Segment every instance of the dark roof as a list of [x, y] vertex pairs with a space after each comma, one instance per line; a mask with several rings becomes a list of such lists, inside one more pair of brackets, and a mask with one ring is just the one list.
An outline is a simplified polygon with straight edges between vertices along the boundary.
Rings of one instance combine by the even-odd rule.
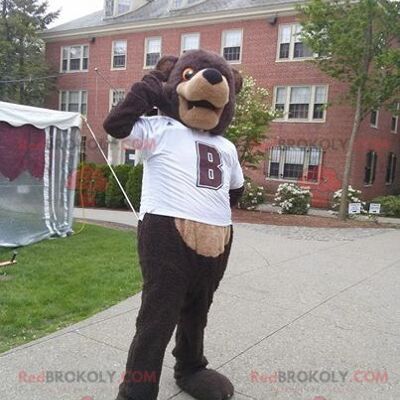
[[147, 20], [162, 19], [171, 19], [181, 17], [201, 15], [219, 12], [226, 12], [265, 7], [267, 9], [274, 6], [285, 5], [289, 5], [298, 2], [302, 2], [302, 0], [206, 0], [193, 6], [175, 10], [170, 10], [170, 2], [167, 0], [150, 0], [148, 3], [136, 10], [118, 17], [104, 19], [104, 15], [103, 10], [98, 11], [55, 27], [45, 31], [44, 35], [55, 33], [62, 33], [66, 31], [87, 28], [97, 28], [107, 27], [118, 24], [126, 24], [138, 22], [143, 22]]

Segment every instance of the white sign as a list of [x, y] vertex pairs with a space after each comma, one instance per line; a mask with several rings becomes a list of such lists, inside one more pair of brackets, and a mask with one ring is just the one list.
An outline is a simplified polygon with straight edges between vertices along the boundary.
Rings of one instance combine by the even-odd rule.
[[362, 207], [361, 203], [351, 203], [349, 204], [349, 208], [348, 210], [349, 214], [361, 214], [361, 207]]
[[380, 214], [381, 212], [381, 204], [377, 203], [371, 203], [369, 207], [369, 213], [372, 214]]

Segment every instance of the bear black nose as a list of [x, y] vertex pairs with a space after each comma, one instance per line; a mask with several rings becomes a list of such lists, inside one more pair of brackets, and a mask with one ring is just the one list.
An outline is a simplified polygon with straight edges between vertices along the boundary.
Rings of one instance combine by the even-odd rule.
[[203, 74], [204, 78], [212, 85], [218, 84], [219, 83], [223, 81], [222, 76], [222, 75], [218, 70], [211, 68], [207, 69], [203, 72]]

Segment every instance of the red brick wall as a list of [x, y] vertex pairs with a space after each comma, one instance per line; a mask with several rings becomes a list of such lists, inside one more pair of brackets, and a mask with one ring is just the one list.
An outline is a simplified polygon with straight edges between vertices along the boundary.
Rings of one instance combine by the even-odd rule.
[[[307, 61], [276, 62], [278, 30], [279, 23], [292, 22], [295, 18], [279, 18], [275, 25], [271, 25], [264, 19], [233, 22], [189, 28], [168, 29], [103, 37], [97, 37], [95, 43], [90, 43], [88, 39], [47, 43], [47, 59], [58, 71], [60, 64], [60, 46], [89, 43], [90, 51], [89, 64], [89, 72], [66, 74], [59, 79], [58, 85], [60, 90], [88, 89], [88, 120], [101, 140], [103, 149], [107, 150], [106, 135], [101, 126], [109, 108], [109, 86], [94, 72], [96, 66], [103, 76], [116, 88], [124, 88], [128, 90], [133, 82], [139, 80], [147, 71], [143, 69], [145, 37], [162, 36], [162, 54], [180, 54], [181, 38], [182, 33], [197, 32], [201, 33], [201, 48], [220, 53], [222, 30], [243, 28], [242, 64], [235, 67], [254, 77], [260, 85], [270, 90], [272, 102], [273, 87], [277, 85], [322, 84], [329, 85], [329, 102], [333, 104], [328, 110], [325, 123], [304, 123], [274, 122], [269, 131], [265, 148], [274, 144], [320, 145], [324, 151], [320, 184], [307, 184], [314, 192], [314, 206], [328, 206], [332, 192], [340, 187], [343, 171], [345, 152], [352, 126], [353, 112], [351, 108], [337, 102], [347, 87], [329, 78]], [[385, 186], [386, 161], [389, 149], [399, 154], [400, 143], [397, 135], [390, 133], [390, 114], [381, 110], [379, 121], [379, 129], [369, 128], [369, 119], [364, 123], [357, 141], [353, 164], [352, 185], [362, 190], [368, 199], [381, 194], [398, 193], [400, 189], [398, 178], [395, 185]], [[127, 69], [122, 71], [111, 71], [111, 54], [112, 40], [124, 39], [128, 41]], [[378, 151], [378, 164], [376, 181], [372, 187], [364, 187], [363, 182], [366, 152], [371, 149]], [[269, 192], [274, 192], [280, 182], [265, 179], [266, 162], [263, 162], [257, 171], [245, 171], [248, 175], [267, 188]], [[101, 157], [92, 140], [88, 139], [88, 159], [101, 163]], [[56, 92], [49, 100], [49, 107], [58, 108], [58, 96]], [[83, 134], [88, 135], [85, 129]]]

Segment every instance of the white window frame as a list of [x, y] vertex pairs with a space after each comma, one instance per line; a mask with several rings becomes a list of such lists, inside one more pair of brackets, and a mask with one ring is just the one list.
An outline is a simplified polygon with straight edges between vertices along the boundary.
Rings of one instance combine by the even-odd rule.
[[144, 50], [144, 67], [142, 68], [147, 69], [152, 69], [154, 68], [156, 64], [154, 65], [147, 65], [147, 64], [148, 44], [150, 40], [155, 39], [159, 39], [160, 43], [160, 60], [162, 57], [162, 37], [160, 36], [152, 36], [148, 37], [145, 37]]
[[375, 112], [376, 112], [376, 119], [375, 124], [372, 124], [370, 120], [370, 126], [373, 128], [378, 129], [379, 125], [379, 109], [376, 110], [374, 110], [370, 113]]
[[[111, 70], [126, 70], [127, 66], [128, 49], [128, 45], [127, 40], [121, 39], [120, 40], [116, 40], [112, 41], [111, 61]], [[125, 47], [126, 45], [125, 52], [125, 65], [122, 67], [115, 67], [114, 64], [114, 57], [117, 55], [114, 53], [115, 49], [114, 45], [118, 42], [125, 42]]]
[[181, 4], [177, 5], [176, 2], [176, 0], [170, 0], [169, 10], [179, 10], [184, 8], [191, 7], [200, 3], [204, 1], [205, 0], [194, 0], [194, 1], [190, 3], [190, 0], [181, 0]]
[[221, 53], [220, 51], [221, 56], [225, 59], [224, 54], [224, 49], [226, 48], [225, 43], [227, 34], [230, 32], [240, 32], [241, 37], [240, 48], [240, 56], [239, 60], [229, 60], [231, 61], [225, 60], [230, 64], [240, 64], [242, 63], [243, 53], [243, 37], [244, 33], [242, 28], [238, 28], [236, 29], [228, 29], [223, 31], [221, 37]]
[[[298, 23], [285, 23], [279, 25], [278, 32], [277, 46], [276, 57], [276, 62], [292, 62], [310, 60], [316, 56], [314, 55], [307, 57], [294, 57], [295, 41], [296, 27], [301, 25]], [[290, 35], [289, 50], [289, 58], [280, 58], [281, 35], [282, 30], [286, 27], [290, 27], [291, 31]]]
[[[392, 120], [395, 119], [395, 127], [394, 131], [391, 127], [391, 133], [397, 134], [398, 133], [399, 121], [399, 115], [392, 114], [392, 118], [390, 123], [392, 127]], [[399, 113], [400, 109], [400, 103], [397, 103], [397, 110]]]
[[109, 18], [113, 18], [119, 16], [124, 15], [132, 11], [133, 4], [132, 0], [130, 2], [130, 7], [128, 11], [122, 13], [118, 13], [119, 4], [119, 0], [113, 0], [113, 8], [112, 15], [107, 15], [105, 14], [106, 8], [106, 0], [104, 0], [104, 18], [108, 19]]
[[[305, 146], [275, 146], [268, 149], [267, 154], [267, 167], [266, 174], [267, 172], [266, 180], [274, 181], [287, 182], [296, 182], [305, 184], [316, 185], [320, 184], [324, 151], [321, 147]], [[304, 179], [293, 179], [283, 177], [286, 160], [285, 159], [286, 151], [291, 148], [295, 148], [307, 150], [309, 151], [304, 154], [303, 169], [303, 178], [304, 178], [304, 171], [308, 171], [310, 165], [311, 151], [314, 148], [318, 149], [319, 151], [318, 169], [317, 180], [315, 181]], [[271, 167], [272, 151], [277, 147], [281, 147], [281, 150], [279, 164], [279, 171], [278, 175], [281, 177], [270, 177]], [[283, 147], [286, 150], [282, 151]]]
[[[389, 186], [394, 184], [396, 179], [397, 165], [398, 159], [397, 154], [391, 151], [388, 155], [388, 163], [385, 176], [385, 183], [388, 187]], [[391, 167], [390, 169], [389, 176], [390, 180], [388, 182], [387, 180], [389, 167]], [[389, 162], [389, 158], [390, 156], [390, 160]], [[393, 166], [393, 162], [394, 160], [394, 164]]]
[[[75, 44], [77, 45], [61, 46], [60, 59], [60, 73], [76, 73], [87, 72], [89, 71], [90, 53], [90, 46], [87, 44]], [[70, 62], [71, 58], [70, 49], [74, 47], [81, 47], [81, 55], [82, 55], [80, 59], [81, 67], [79, 70], [70, 70]], [[87, 49], [88, 68], [87, 69], [83, 69], [84, 50], [85, 46]], [[63, 68], [64, 54], [64, 49], [68, 49], [67, 66], [67, 68], [64, 72]]]
[[[70, 93], [73, 92], [79, 92], [79, 112], [83, 115], [88, 115], [88, 102], [89, 104], [88, 97], [88, 90], [60, 90], [59, 93], [59, 110], [62, 110], [62, 94], [66, 92], [66, 106], [67, 106], [65, 111], [69, 111], [70, 97]], [[82, 104], [84, 104], [82, 101], [84, 92], [86, 92], [86, 113], [82, 114]]]
[[192, 33], [186, 33], [181, 35], [181, 54], [183, 54], [185, 50], [186, 51], [193, 50], [191, 49], [184, 49], [185, 38], [189, 37], [193, 36], [192, 37], [196, 36], [198, 40], [198, 48], [196, 49], [200, 49], [201, 41], [201, 36], [199, 32], [194, 32]]
[[124, 99], [126, 95], [126, 91], [125, 88], [119, 88], [115, 89], [110, 89], [109, 96], [109, 111], [119, 103], [114, 104], [114, 93], [117, 92], [122, 92], [124, 93], [124, 97], [123, 97]]
[[[370, 171], [370, 174], [368, 182], [365, 181], [365, 173], [364, 176], [363, 182], [365, 187], [369, 187], [373, 185], [376, 181], [377, 175], [377, 171], [378, 161], [377, 163], [378, 157], [378, 153], [374, 150], [370, 150], [366, 153], [367, 157], [369, 153], [372, 153], [372, 159]], [[367, 163], [365, 163], [365, 170], [367, 167]]]
[[[325, 104], [329, 103], [328, 102], [329, 94], [329, 85], [323, 84], [316, 84], [312, 85], [293, 85], [289, 86], [279, 85], [274, 87], [273, 104], [273, 108], [275, 109], [277, 97], [277, 92], [278, 88], [286, 88], [286, 97], [284, 107], [283, 117], [274, 119], [277, 122], [300, 123], [325, 123], [326, 119], [327, 111], [325, 107], [323, 117], [322, 119], [313, 119], [314, 110], [315, 104], [315, 96], [317, 87], [325, 87]], [[292, 88], [296, 88], [298, 87], [309, 87], [311, 90], [311, 95], [308, 114], [308, 118], [300, 119], [289, 118], [289, 112], [291, 93]]]

